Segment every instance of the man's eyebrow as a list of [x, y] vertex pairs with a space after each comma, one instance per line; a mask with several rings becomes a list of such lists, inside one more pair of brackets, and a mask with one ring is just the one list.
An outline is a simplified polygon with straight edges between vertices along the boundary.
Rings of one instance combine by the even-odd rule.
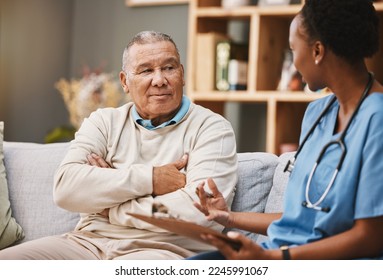
[[164, 63], [179, 63], [179, 60], [175, 57], [170, 57], [166, 59], [165, 58]]
[[[165, 59], [160, 63], [162, 64], [166, 64], [171, 63], [180, 64], [179, 59], [178, 61], [177, 57], [170, 57]], [[144, 62], [135, 66], [135, 69], [150, 68], [154, 67], [153, 66], [152, 63], [148, 62]]]
[[152, 66], [150, 65], [152, 64], [148, 63], [144, 62], [146, 63], [139, 64], [135, 67], [136, 69], [145, 68], [149, 68]]

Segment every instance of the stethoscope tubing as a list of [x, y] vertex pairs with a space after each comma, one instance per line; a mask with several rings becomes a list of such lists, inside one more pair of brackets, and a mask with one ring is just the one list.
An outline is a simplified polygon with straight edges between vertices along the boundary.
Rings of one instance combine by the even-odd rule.
[[[318, 163], [316, 162], [311, 172], [310, 173], [308, 180], [306, 184], [305, 193], [305, 198], [307, 203], [306, 207], [311, 208], [317, 208], [320, 203], [324, 200], [331, 188], [339, 171], [338, 167], [337, 170], [336, 168], [331, 179], [324, 192], [320, 198], [314, 203], [312, 203], [309, 197], [309, 191], [312, 179], [316, 169], [318, 165]], [[316, 210], [320, 210], [322, 209], [318, 209]]]
[[[367, 96], [372, 87], [373, 81], [373, 74], [369, 72], [369, 79], [365, 89], [358, 103], [356, 108], [342, 133], [341, 134], [338, 139], [329, 142], [324, 146], [320, 152], [318, 157], [310, 173], [306, 184], [305, 193], [305, 201], [301, 204], [305, 207], [310, 208], [321, 211], [327, 212], [331, 211], [329, 207], [320, 207], [319, 204], [322, 203], [329, 192], [343, 164], [347, 151], [344, 141], [346, 134], [351, 123], [358, 111], [362, 103]], [[333, 145], [339, 145], [342, 151], [339, 161], [330, 181], [321, 197], [314, 203], [312, 203], [309, 197], [309, 192], [311, 184], [312, 179], [319, 164], [328, 148]], [[289, 160], [284, 170], [290, 172], [294, 169], [294, 165], [297, 158], [302, 149], [310, 135], [311, 135], [323, 117], [327, 112], [336, 99], [334, 94], [324, 109], [315, 121], [314, 123], [305, 136], [302, 142], [299, 146], [294, 156], [291, 161]]]

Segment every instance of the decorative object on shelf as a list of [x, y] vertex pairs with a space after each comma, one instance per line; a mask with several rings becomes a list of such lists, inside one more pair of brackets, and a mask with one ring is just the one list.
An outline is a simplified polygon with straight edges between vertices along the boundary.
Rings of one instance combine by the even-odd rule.
[[258, 3], [259, 6], [265, 6], [282, 5], [299, 4], [301, 3], [301, 0], [259, 0]]
[[279, 154], [283, 154], [284, 153], [296, 151], [298, 148], [298, 143], [281, 143], [279, 147]]
[[126, 5], [129, 6], [144, 6], [163, 5], [167, 5], [182, 4], [186, 4], [190, 1], [188, 0], [126, 0]]
[[77, 130], [85, 118], [89, 116], [91, 112], [92, 112], [99, 108], [108, 107], [117, 107], [128, 101], [128, 97], [122, 90], [118, 81], [118, 77], [112, 73], [104, 73], [98, 70], [92, 72], [87, 66], [84, 71], [83, 77], [80, 79], [73, 79], [69, 81], [65, 79], [60, 79], [55, 85], [56, 89], [58, 89], [62, 96], [69, 114], [71, 125]]
[[[230, 81], [229, 74], [234, 74], [233, 80], [237, 80], [239, 73], [233, 69], [229, 72], [229, 63], [231, 60], [242, 61], [241, 66], [246, 65], [246, 77], [247, 75], [248, 46], [247, 44], [236, 43], [229, 39], [225, 40], [217, 43], [216, 56], [216, 89], [220, 91], [227, 91], [235, 88], [230, 88]], [[243, 67], [241, 67], [241, 73], [243, 73]]]
[[216, 59], [216, 88], [221, 91], [225, 91], [229, 90], [230, 84], [229, 86], [228, 75], [228, 68], [230, 57], [230, 42], [228, 41], [222, 41], [217, 44]]
[[305, 85], [302, 80], [302, 78], [300, 74], [296, 69], [293, 63], [293, 57], [292, 53], [290, 49], [286, 49], [284, 53], [283, 66], [282, 64], [281, 76], [279, 84], [277, 90], [282, 91], [301, 91], [304, 89]]
[[232, 8], [244, 6], [247, 6], [251, 4], [251, 1], [249, 0], [221, 0], [221, 6], [224, 8], [229, 9], [227, 8]]

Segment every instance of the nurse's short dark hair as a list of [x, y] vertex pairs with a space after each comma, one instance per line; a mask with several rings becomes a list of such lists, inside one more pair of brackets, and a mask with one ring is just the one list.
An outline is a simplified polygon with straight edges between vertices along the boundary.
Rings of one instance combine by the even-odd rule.
[[375, 9], [371, 0], [306, 0], [300, 14], [305, 32], [308, 36], [310, 41], [319, 40], [335, 54], [351, 63], [359, 61], [362, 59], [373, 56], [379, 50], [379, 19]]

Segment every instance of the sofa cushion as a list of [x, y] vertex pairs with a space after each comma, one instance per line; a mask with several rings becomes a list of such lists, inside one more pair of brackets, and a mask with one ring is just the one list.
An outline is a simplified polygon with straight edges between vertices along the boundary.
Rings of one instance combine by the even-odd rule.
[[11, 245], [15, 242], [23, 238], [24, 234], [21, 226], [17, 223], [12, 214], [12, 211], [9, 199], [9, 194], [6, 175], [6, 171], [3, 162], [4, 155], [3, 154], [3, 135], [4, 123], [0, 121], [0, 250]]
[[[265, 213], [279, 213], [283, 211], [284, 194], [285, 188], [287, 184], [290, 173], [284, 171], [287, 161], [291, 159], [295, 152], [288, 152], [279, 156], [278, 160], [278, 164], [276, 168], [275, 167], [275, 172], [273, 178], [273, 185], [268, 196], [265, 208]], [[260, 235], [257, 240], [258, 244], [264, 241], [268, 238], [266, 236]]]
[[288, 161], [291, 160], [295, 152], [288, 152], [279, 156], [278, 163], [273, 178], [273, 185], [270, 192], [266, 205], [265, 209], [265, 213], [275, 213], [282, 212], [283, 208], [283, 203], [284, 199], [283, 199], [285, 188], [287, 184], [289, 178], [290, 172], [284, 172], [285, 167]]
[[40, 144], [34, 143], [4, 142], [4, 163], [9, 175], [8, 177], [9, 195], [14, 212], [14, 216], [23, 228], [26, 236], [22, 242], [31, 240], [45, 236], [58, 234], [73, 230], [79, 219], [79, 214], [69, 212], [56, 206], [53, 201], [53, 177], [55, 172], [69, 147], [69, 143]]
[[[251, 153], [238, 153], [238, 180], [231, 210], [237, 212], [264, 212], [268, 195], [272, 186], [274, 171], [278, 163], [278, 157], [270, 153], [255, 152]], [[254, 240], [257, 240], [257, 234], [245, 232], [241, 232]], [[225, 232], [229, 230], [225, 228]]]

